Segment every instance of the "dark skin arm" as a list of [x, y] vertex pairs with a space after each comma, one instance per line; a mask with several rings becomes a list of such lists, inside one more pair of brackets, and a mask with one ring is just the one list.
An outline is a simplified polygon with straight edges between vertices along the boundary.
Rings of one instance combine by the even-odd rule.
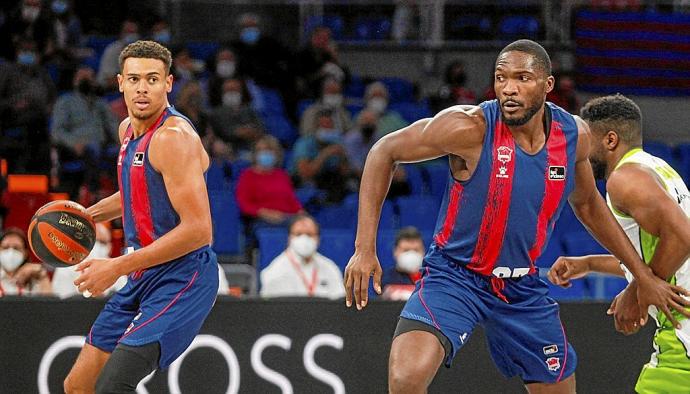
[[376, 253], [376, 235], [382, 204], [390, 186], [395, 166], [399, 163], [424, 161], [451, 154], [464, 158], [468, 166], [474, 167], [479, 156], [484, 135], [485, 123], [482, 110], [477, 107], [464, 107], [456, 106], [441, 112], [432, 119], [422, 119], [409, 126], [388, 135], [377, 142], [368, 154], [361, 181], [357, 233], [355, 243], [355, 252], [345, 269], [344, 282], [346, 293], [346, 305], [350, 307], [354, 298], [358, 311], [367, 305], [369, 278], [373, 275], [375, 291], [381, 295], [381, 268]]
[[622, 261], [636, 279], [637, 293], [640, 308], [635, 319], [628, 314], [622, 315], [616, 312], [615, 316], [618, 326], [634, 325], [638, 322], [646, 323], [646, 312], [649, 305], [654, 305], [664, 312], [673, 321], [669, 307], [678, 310], [682, 313], [687, 313], [678, 304], [680, 298], [678, 293], [688, 294], [685, 290], [679, 287], [671, 285], [653, 274], [651, 269], [644, 264], [625, 234], [618, 224], [601, 196], [596, 189], [591, 167], [588, 159], [591, 134], [585, 122], [577, 117], [579, 134], [575, 174], [576, 178], [576, 187], [569, 197], [569, 201], [577, 217], [594, 237], [606, 248]]
[[[654, 274], [668, 281], [690, 256], [690, 221], [675, 199], [667, 193], [662, 182], [654, 172], [647, 168], [638, 164], [629, 163], [622, 166], [611, 174], [607, 184], [609, 196], [615, 209], [631, 217], [647, 232], [659, 238], [654, 254], [649, 265]], [[610, 313], [617, 313], [624, 316], [632, 314], [637, 301], [636, 283], [632, 282], [614, 301], [610, 309]], [[678, 294], [665, 308], [660, 308], [676, 328], [680, 325], [671, 313], [669, 306], [686, 316], [690, 314], [683, 306], [689, 306], [690, 302]], [[632, 334], [640, 328], [636, 325], [619, 325], [616, 329], [626, 334]], [[645, 308], [641, 313], [647, 313]], [[678, 293], [683, 289], [677, 288]]]

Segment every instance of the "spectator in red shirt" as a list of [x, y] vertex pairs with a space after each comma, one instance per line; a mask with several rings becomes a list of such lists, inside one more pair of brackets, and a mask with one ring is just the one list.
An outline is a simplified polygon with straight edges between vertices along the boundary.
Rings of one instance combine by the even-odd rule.
[[240, 175], [236, 191], [238, 205], [243, 216], [248, 219], [249, 229], [253, 232], [257, 227], [272, 226], [282, 226], [286, 225], [291, 216], [302, 211], [302, 207], [296, 196], [292, 183], [288, 174], [281, 166], [283, 158], [283, 151], [277, 139], [269, 134], [261, 138], [255, 143], [252, 154], [253, 165]]

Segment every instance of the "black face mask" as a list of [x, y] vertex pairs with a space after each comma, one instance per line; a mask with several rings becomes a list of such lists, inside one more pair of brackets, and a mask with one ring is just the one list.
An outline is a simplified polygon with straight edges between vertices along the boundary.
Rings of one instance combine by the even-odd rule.
[[77, 90], [84, 95], [88, 96], [94, 94], [95, 88], [94, 90], [94, 85], [90, 80], [86, 79], [81, 79], [77, 85]]
[[374, 134], [376, 130], [376, 127], [372, 125], [363, 125], [361, 129], [362, 136], [366, 139], [370, 139]]

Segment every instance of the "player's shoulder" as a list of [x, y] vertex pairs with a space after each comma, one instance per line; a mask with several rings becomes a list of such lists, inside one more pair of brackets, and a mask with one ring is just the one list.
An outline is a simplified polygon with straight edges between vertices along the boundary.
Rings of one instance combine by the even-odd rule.
[[479, 135], [483, 135], [486, 124], [486, 120], [483, 109], [479, 106], [463, 105], [457, 105], [445, 109], [440, 112], [430, 121], [431, 129], [439, 130], [444, 133], [449, 132], [459, 132], [466, 135], [473, 133]]
[[665, 188], [663, 182], [655, 172], [647, 166], [637, 163], [625, 163], [612, 171], [609, 175], [606, 184], [607, 192], [613, 200], [623, 200], [629, 197], [638, 197], [643, 195], [650, 196], [657, 195], [657, 193], [661, 193], [665, 194]]
[[191, 123], [185, 118], [177, 116], [169, 116], [163, 123], [158, 132], [152, 137], [160, 142], [167, 141], [171, 142], [178, 141], [182, 143], [200, 140], [200, 138]]

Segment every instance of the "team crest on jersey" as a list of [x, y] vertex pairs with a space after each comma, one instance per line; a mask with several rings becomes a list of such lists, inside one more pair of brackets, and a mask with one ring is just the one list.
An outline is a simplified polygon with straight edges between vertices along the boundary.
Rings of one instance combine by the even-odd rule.
[[132, 163], [132, 166], [143, 166], [144, 162], [144, 152], [135, 152]]
[[562, 166], [549, 166], [549, 180], [555, 180], [560, 181], [565, 180], [566, 167]]
[[508, 178], [509, 176], [507, 173], [508, 170], [507, 163], [511, 161], [512, 157], [513, 149], [506, 146], [500, 146], [497, 150], [497, 160], [502, 164], [499, 168], [499, 172], [495, 177], [502, 178]]
[[559, 370], [561, 366], [559, 357], [548, 357], [546, 361], [547, 366], [550, 371], [555, 371]]
[[553, 354], [558, 352], [558, 346], [554, 344], [552, 345], [551, 345], [543, 347], [543, 352], [546, 356], [547, 355]]

